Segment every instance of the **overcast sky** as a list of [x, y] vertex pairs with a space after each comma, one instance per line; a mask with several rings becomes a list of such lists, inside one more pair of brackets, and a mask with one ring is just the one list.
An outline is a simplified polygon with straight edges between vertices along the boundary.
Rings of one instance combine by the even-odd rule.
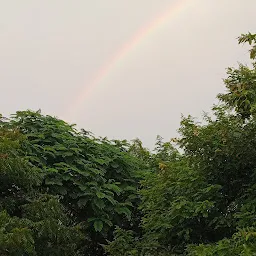
[[[0, 0], [0, 87], [1, 91], [0, 112], [6, 116], [19, 110], [34, 109], [41, 109], [43, 113], [57, 116], [93, 132], [94, 134], [111, 138], [130, 139], [138, 137], [151, 148], [158, 133], [167, 140], [177, 135], [181, 114], [199, 116], [205, 111], [209, 111], [215, 99], [216, 94], [224, 90], [223, 80], [227, 66], [236, 66], [238, 62], [248, 63], [247, 48], [237, 45], [237, 38], [241, 33], [256, 32], [256, 22], [255, 18], [256, 0], [250, 0], [106, 0]], [[94, 77], [99, 75], [103, 67], [107, 65], [125, 44], [129, 43], [141, 28], [146, 28], [167, 10], [173, 8], [173, 12], [160, 24], [153, 29], [119, 59], [101, 80], [90, 88], [79, 106], [75, 106], [82, 92], [91, 84]], [[180, 10], [175, 11], [178, 5]]]

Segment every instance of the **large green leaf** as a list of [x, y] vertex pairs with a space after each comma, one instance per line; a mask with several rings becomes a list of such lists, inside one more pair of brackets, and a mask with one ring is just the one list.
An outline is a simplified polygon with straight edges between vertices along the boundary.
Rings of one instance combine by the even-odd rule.
[[114, 192], [118, 195], [120, 195], [120, 194], [122, 190], [120, 187], [114, 184], [104, 184], [104, 187]]
[[103, 228], [103, 222], [100, 220], [96, 220], [94, 223], [94, 228], [96, 232], [100, 232]]
[[120, 214], [125, 214], [128, 220], [129, 219], [131, 218], [131, 211], [126, 207], [117, 207], [116, 206], [115, 211]]
[[105, 194], [99, 191], [96, 192], [97, 197], [101, 199], [105, 197]]

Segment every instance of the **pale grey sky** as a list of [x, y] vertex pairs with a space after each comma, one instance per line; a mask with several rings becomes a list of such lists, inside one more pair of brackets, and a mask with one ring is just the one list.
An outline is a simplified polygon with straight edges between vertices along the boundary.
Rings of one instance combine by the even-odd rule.
[[167, 9], [183, 4], [183, 0], [45, 0], [0, 0], [0, 87], [1, 91], [0, 112], [7, 115], [16, 111], [29, 109], [36, 110], [40, 108], [43, 113], [58, 116], [98, 135], [111, 138], [130, 139], [138, 137], [151, 148], [158, 133], [167, 140], [177, 135], [181, 113], [200, 117], [203, 110], [208, 111], [213, 104], [216, 94], [224, 90], [222, 80], [225, 76], [225, 67], [234, 66], [239, 62], [248, 62], [246, 47], [238, 46], [236, 39], [241, 33], [256, 32], [255, 12], [256, 8], [256, 0], [188, 0], [185, 7], [164, 22], [142, 40], [119, 61], [114, 66], [102, 80], [92, 88], [78, 109], [72, 108], [81, 93], [90, 83], [94, 76], [98, 74], [103, 66], [116, 55], [122, 45], [131, 41], [137, 31], [148, 24]]

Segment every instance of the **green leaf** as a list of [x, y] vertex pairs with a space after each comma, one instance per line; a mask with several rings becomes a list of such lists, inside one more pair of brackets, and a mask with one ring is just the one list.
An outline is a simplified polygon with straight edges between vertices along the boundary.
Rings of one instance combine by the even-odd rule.
[[128, 191], [137, 191], [137, 188], [132, 186], [127, 186], [123, 188], [125, 189], [123, 190]]
[[122, 190], [121, 189], [121, 188], [114, 184], [106, 184], [105, 183], [104, 188], [110, 189], [108, 190], [114, 191], [118, 196], [120, 194]]
[[62, 186], [63, 185], [62, 181], [56, 178], [46, 178], [45, 180], [45, 184], [48, 185], [57, 185]]
[[128, 219], [130, 220], [131, 216], [131, 211], [126, 207], [119, 207], [115, 208], [115, 211], [119, 214], [125, 214]]
[[94, 223], [94, 228], [96, 232], [101, 232], [101, 231], [103, 228], [103, 222], [100, 220], [96, 220]]
[[87, 204], [88, 200], [87, 198], [80, 198], [77, 203], [78, 207], [81, 208], [82, 208]]
[[46, 171], [52, 173], [58, 173], [59, 171], [57, 169], [53, 168], [47, 168]]
[[99, 191], [97, 192], [96, 193], [97, 197], [102, 199], [103, 198], [105, 197], [105, 194]]
[[97, 158], [95, 158], [94, 161], [102, 165], [106, 163], [107, 162], [103, 159]]
[[112, 205], [116, 205], [117, 203], [117, 201], [111, 196], [105, 196], [105, 197]]
[[105, 204], [103, 200], [98, 198], [95, 198], [93, 201], [94, 205], [98, 207], [99, 209], [103, 209], [105, 206]]

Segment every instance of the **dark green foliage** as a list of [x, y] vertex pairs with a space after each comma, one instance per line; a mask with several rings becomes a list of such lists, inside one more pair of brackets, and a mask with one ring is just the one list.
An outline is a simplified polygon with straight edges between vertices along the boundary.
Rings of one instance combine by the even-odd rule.
[[24, 112], [18, 112], [3, 126], [17, 130], [26, 138], [21, 144], [24, 156], [32, 167], [43, 173], [41, 192], [51, 194], [59, 197], [61, 202], [67, 209], [71, 221], [74, 225], [79, 224], [82, 228], [85, 236], [89, 236], [96, 250], [97, 245], [102, 250], [98, 243], [104, 243], [106, 238], [111, 239], [113, 225], [117, 225], [121, 227], [129, 228], [138, 224], [137, 210], [138, 200], [137, 190], [139, 185], [138, 181], [140, 180], [139, 161], [124, 150], [127, 144], [117, 141], [112, 142], [105, 139], [98, 139], [88, 135], [86, 132], [78, 132], [74, 128], [63, 121], [49, 116], [44, 116], [37, 112], [26, 111]]
[[16, 130], [12, 130], [2, 126], [0, 132], [1, 132], [0, 141], [0, 227], [0, 255], [80, 255], [79, 249], [81, 242], [85, 239], [77, 227], [72, 226], [64, 208], [56, 199], [49, 196], [41, 196], [40, 186], [42, 183], [43, 176], [39, 169], [29, 163], [28, 158], [22, 155], [21, 145], [26, 139]]
[[152, 246], [149, 248], [153, 255], [158, 255], [161, 251], [182, 252], [188, 243], [196, 243], [199, 241], [210, 241], [211, 237], [214, 228], [211, 224], [209, 219], [216, 215], [216, 209], [215, 196], [220, 190], [220, 186], [207, 184], [198, 174], [188, 168], [187, 164], [183, 160], [162, 168], [159, 172], [149, 176], [143, 183], [143, 188], [141, 191], [143, 198], [141, 206], [144, 213], [143, 222], [142, 224], [145, 231], [143, 239]]
[[135, 240], [134, 235], [132, 231], [126, 231], [122, 229], [118, 228], [115, 229], [114, 234], [115, 238], [113, 242], [106, 246], [105, 247], [106, 251], [111, 255], [122, 256], [138, 256], [139, 254], [138, 250], [136, 247], [138, 246]]
[[240, 64], [238, 69], [234, 68], [228, 68], [227, 72], [228, 76], [224, 81], [226, 86], [227, 92], [226, 94], [219, 94], [218, 97], [221, 100], [226, 104], [226, 106], [232, 109], [235, 109], [236, 113], [244, 119], [248, 119], [251, 115], [255, 116], [256, 110], [256, 65], [255, 61], [256, 53], [256, 34], [247, 33], [249, 34], [239, 36], [239, 43], [248, 43], [252, 47], [250, 51], [250, 57], [252, 61], [252, 69], [247, 66]]
[[31, 221], [29, 226], [33, 233], [35, 247], [38, 255], [80, 255], [78, 248], [81, 247], [83, 241], [85, 241], [85, 237], [81, 232], [81, 228], [78, 226], [70, 226], [70, 222], [63, 206], [56, 199], [49, 196], [41, 196], [40, 198], [29, 203], [23, 206], [23, 217]]
[[0, 128], [0, 210], [6, 209], [10, 212], [14, 212], [18, 206], [26, 202], [29, 193], [31, 193], [33, 187], [38, 186], [41, 182], [41, 176], [40, 172], [29, 164], [25, 157], [20, 156], [21, 151], [20, 148], [20, 144], [25, 138], [18, 133], [19, 132], [6, 129]]
[[[256, 87], [255, 64], [253, 61], [252, 68], [241, 65], [236, 69], [228, 69], [227, 73], [228, 77], [225, 81], [227, 93], [218, 96], [222, 103], [213, 108], [214, 117], [204, 116], [202, 123], [196, 122], [192, 117], [182, 118], [180, 130], [180, 138], [173, 140], [185, 153], [180, 157], [170, 144], [161, 142], [158, 137], [157, 150], [154, 154], [147, 158], [154, 171], [147, 174], [142, 182], [142, 188], [140, 192], [142, 199], [140, 206], [143, 214], [141, 226], [143, 235], [133, 237], [128, 231], [118, 232], [114, 240], [107, 248], [111, 255], [119, 255], [117, 249], [121, 250], [119, 245], [128, 241], [122, 247], [128, 251], [135, 250], [139, 256], [174, 255], [256, 255], [256, 242], [255, 238], [256, 216], [255, 172], [256, 168], [256, 126], [255, 111]], [[239, 43], [248, 42], [252, 47], [250, 54], [251, 60], [255, 60], [256, 35], [248, 34], [239, 37]], [[146, 155], [141, 146], [137, 152]], [[159, 163], [159, 169], [156, 168], [156, 163]]]
[[42, 199], [46, 202], [41, 201], [33, 202], [23, 206], [24, 210], [19, 218], [15, 216], [11, 217], [5, 212], [0, 212], [0, 249], [1, 255], [55, 255], [80, 255], [78, 248], [79, 248], [84, 238], [78, 227], [69, 227], [65, 221], [66, 217], [57, 200], [53, 199], [49, 199], [46, 201]]
[[239, 256], [237, 255], [250, 256], [255, 255], [256, 249], [256, 232], [255, 228], [250, 227], [245, 229], [240, 230], [236, 233], [229, 239], [226, 238], [217, 242], [216, 244], [204, 244], [206, 245], [201, 244], [198, 246], [193, 246], [195, 245], [188, 246], [188, 250], [187, 251], [189, 256], [196, 256], [200, 255], [207, 256], [216, 255], [223, 256], [230, 255]]
[[[254, 61], [256, 54], [256, 35], [249, 33], [240, 37], [238, 42], [251, 44], [250, 57], [253, 62], [251, 68], [241, 65], [236, 69], [228, 69], [225, 81], [227, 92], [218, 96], [222, 103], [213, 107], [213, 117], [205, 114], [201, 123], [189, 116], [181, 118], [180, 137], [166, 143], [159, 135], [152, 153], [144, 147], [138, 138], [130, 143], [126, 141], [110, 141], [105, 138], [96, 138], [84, 130], [80, 132], [70, 125], [59, 119], [36, 112], [28, 111], [18, 112], [9, 119], [4, 119], [0, 114], [0, 255], [6, 256], [41, 255], [67, 256], [72, 255], [153, 256], [186, 255], [190, 256], [225, 255], [256, 255], [256, 111], [256, 65]], [[173, 142], [182, 150], [182, 154], [176, 149]]]
[[33, 255], [37, 255], [35, 249], [33, 236], [32, 231], [28, 228], [29, 225], [27, 220], [16, 218], [18, 217], [10, 217], [7, 213], [3, 211], [4, 212], [0, 212], [0, 254], [4, 256], [10, 255], [12, 256]]

